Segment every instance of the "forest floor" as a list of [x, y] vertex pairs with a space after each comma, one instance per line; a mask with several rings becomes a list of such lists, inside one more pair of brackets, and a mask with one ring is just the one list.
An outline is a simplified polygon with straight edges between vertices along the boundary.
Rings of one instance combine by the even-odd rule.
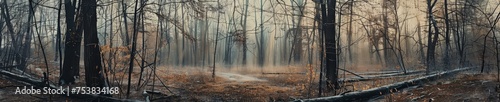
[[[239, 101], [289, 101], [297, 99], [313, 98], [317, 97], [318, 81], [318, 70], [311, 67], [287, 66], [283, 67], [249, 68], [245, 67], [227, 68], [220, 68], [216, 69], [215, 78], [212, 78], [211, 68], [189, 67], [181, 68], [160, 66], [156, 72], [155, 83], [151, 82], [153, 77], [149, 75], [152, 71], [149, 67], [144, 70], [143, 81], [138, 88], [138, 82], [140, 74], [140, 68], [134, 68], [134, 73], [132, 73], [131, 90], [131, 99], [140, 100], [144, 100], [143, 92], [153, 90], [155, 94], [151, 94], [150, 100], [157, 101]], [[497, 95], [495, 89], [498, 84], [496, 78], [491, 75], [478, 75], [458, 74], [456, 79], [450, 80], [439, 80], [423, 86], [411, 88], [407, 90], [402, 90], [401, 92], [383, 96], [373, 101], [423, 101], [430, 99], [437, 100], [447, 100], [465, 96], [467, 95], [477, 97], [481, 100], [489, 101], [491, 95]], [[415, 78], [423, 75], [416, 75], [405, 77], [393, 77], [376, 80], [350, 83], [344, 83], [344, 88], [337, 93], [368, 89]], [[128, 76], [126, 68], [114, 69], [114, 74], [108, 73], [109, 82], [112, 87], [120, 87], [120, 94], [112, 96], [116, 98], [125, 98]], [[358, 66], [355, 68], [348, 68], [349, 70], [357, 72], [373, 72], [388, 71], [378, 66]], [[13, 92], [10, 87], [5, 91], [3, 87], [21, 84], [8, 84], [6, 85], [0, 85], [0, 101], [4, 97], [15, 96], [15, 95], [4, 92]], [[39, 67], [30, 66], [27, 72], [39, 77], [46, 70]], [[59, 73], [58, 68], [50, 65], [50, 80], [55, 83], [57, 81]], [[84, 69], [81, 67], [81, 78], [74, 86], [85, 86], [84, 77]], [[23, 95], [20, 99], [46, 100], [47, 96], [36, 97]], [[452, 95], [445, 99], [440, 95], [449, 93], [461, 93]], [[69, 100], [63, 96], [53, 96], [57, 100]], [[342, 74], [343, 77], [352, 78], [356, 77], [348, 74]], [[334, 93], [328, 93], [323, 96], [330, 96]], [[10, 82], [5, 80], [0, 80], [0, 82]], [[463, 88], [468, 90], [466, 91], [460, 90]], [[475, 100], [476, 98], [471, 98], [468, 100]], [[411, 69], [415, 71], [421, 69]], [[274, 73], [272, 74], [262, 74], [264, 73]], [[463, 101], [468, 101], [464, 97]], [[78, 102], [78, 99], [73, 100]]]
[[369, 101], [382, 102], [500, 102], [500, 84], [497, 79], [497, 74], [485, 74], [469, 73], [465, 74], [463, 73], [456, 76], [456, 77], [441, 79], [430, 83], [409, 88], [390, 94], [379, 97]]

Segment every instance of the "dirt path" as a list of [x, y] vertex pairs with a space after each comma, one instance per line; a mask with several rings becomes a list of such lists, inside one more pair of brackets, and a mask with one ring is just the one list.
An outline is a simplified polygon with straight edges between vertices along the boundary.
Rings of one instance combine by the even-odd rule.
[[268, 80], [260, 79], [256, 77], [245, 75], [233, 73], [224, 73], [220, 72], [222, 73], [217, 73], [216, 75], [223, 78], [233, 81], [240, 82], [264, 82]]

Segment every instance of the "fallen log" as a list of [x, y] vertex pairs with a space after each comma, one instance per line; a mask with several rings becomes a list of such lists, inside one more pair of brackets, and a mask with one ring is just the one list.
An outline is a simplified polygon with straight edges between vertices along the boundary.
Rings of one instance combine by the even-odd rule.
[[401, 71], [384, 71], [380, 72], [370, 72], [362, 73], [358, 73], [356, 74], [363, 75], [375, 75], [386, 74], [401, 73]]
[[426, 71], [421, 70], [417, 70], [415, 71], [409, 71], [406, 73], [397, 73], [381, 75], [375, 76], [366, 76], [363, 78], [351, 78], [340, 80], [338, 81], [341, 82], [350, 82], [367, 81], [382, 79], [389, 78], [396, 76], [408, 76], [416, 74], [424, 73]]
[[298, 73], [261, 73], [264, 74], [305, 74], [307, 73], [302, 73], [296, 72]]
[[348, 93], [341, 95], [324, 97], [308, 99], [298, 100], [294, 100], [294, 102], [342, 102], [361, 101], [365, 101], [372, 98], [389, 93], [396, 92], [399, 90], [409, 87], [424, 83], [429, 81], [433, 81], [441, 76], [445, 76], [452, 75], [455, 73], [471, 69], [476, 67], [465, 67], [467, 68], [462, 68], [456, 69], [449, 71], [441, 72], [414, 79], [396, 83], [383, 86], [375, 88], [367, 89], [369, 90], [357, 91]]
[[364, 77], [360, 75], [353, 72], [349, 71], [345, 69], [339, 68], [341, 70], [349, 73], [359, 77], [361, 78], [365, 78]]
[[426, 74], [424, 73], [418, 73], [414, 74], [407, 74], [398, 76], [384, 77], [375, 77], [361, 78], [357, 78], [343, 79], [339, 79], [339, 81], [337, 82], [342, 83], [350, 83], [355, 82], [370, 81], [379, 80], [391, 78], [398, 78], [407, 77], [422, 76]]
[[0, 67], [0, 69], [8, 69], [17, 67], [17, 65], [13, 65], [15, 66], [8, 66]]
[[[34, 86], [34, 88], [38, 88], [40, 89], [44, 87], [49, 87], [53, 89], [58, 89], [60, 88], [55, 85], [51, 85], [47, 86], [46, 85], [43, 81], [43, 80], [31, 78], [23, 75], [21, 75], [7, 71], [3, 70], [0, 70], [0, 74], [1, 76], [10, 80], [14, 81], [28, 85]], [[64, 90], [65, 93], [70, 93], [68, 97], [83, 99], [97, 100], [99, 101], [110, 102], [114, 102], [118, 101], [123, 102], [140, 102], [142, 101], [136, 100], [122, 99], [118, 99], [116, 98], [103, 96], [90, 94], [74, 94], [68, 91], [69, 90]], [[63, 96], [67, 96], [66, 94]]]

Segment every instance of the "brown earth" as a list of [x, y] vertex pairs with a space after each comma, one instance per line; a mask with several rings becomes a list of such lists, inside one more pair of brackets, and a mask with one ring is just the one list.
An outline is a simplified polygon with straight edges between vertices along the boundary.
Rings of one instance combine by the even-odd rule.
[[421, 86], [415, 87], [409, 89], [403, 90], [399, 92], [381, 97], [381, 99], [376, 99], [371, 101], [390, 102], [452, 102], [500, 102], [500, 93], [499, 86], [500, 84], [497, 80], [496, 74], [460, 74], [455, 78], [450, 78], [439, 80], [435, 82]]

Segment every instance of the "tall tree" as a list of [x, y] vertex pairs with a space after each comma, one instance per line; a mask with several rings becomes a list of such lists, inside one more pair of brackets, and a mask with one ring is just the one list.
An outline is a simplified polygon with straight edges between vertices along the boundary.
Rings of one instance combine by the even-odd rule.
[[82, 36], [81, 34], [82, 32], [79, 19], [77, 16], [75, 23], [75, 7], [76, 6], [72, 5], [77, 3], [72, 3], [71, 0], [65, 0], [66, 23], [67, 25], [66, 29], [66, 33], [64, 55], [63, 67], [61, 72], [62, 72], [61, 76], [59, 80], [59, 84], [62, 85], [71, 84], [75, 82], [75, 79], [79, 77], [80, 54], [80, 48]]
[[392, 47], [390, 47], [389, 29], [389, 13], [388, 9], [391, 7], [388, 4], [391, 2], [388, 0], [384, 0], [382, 4], [383, 22], [383, 28], [382, 32], [383, 38], [382, 36], [383, 46], [383, 51], [384, 59], [386, 67], [393, 67], [393, 62], [394, 62], [392, 54], [391, 54], [389, 49], [392, 49]]
[[[62, 37], [60, 20], [61, 16], [62, 6], [62, 2], [63, 4], [62, 0], [59, 0], [58, 14], [57, 23], [57, 42], [56, 40], [57, 46], [57, 51], [59, 55], [59, 66], [61, 72], [62, 70], [63, 66], [62, 59], [63, 61], [61, 42], [61, 38], [62, 40], [61, 36]], [[60, 73], [60, 77], [62, 74], [63, 73]]]
[[446, 25], [445, 32], [445, 49], [444, 54], [445, 52], [443, 60], [445, 69], [448, 70], [450, 68], [449, 63], [450, 65], [449, 59], [450, 55], [449, 57], [450, 47], [450, 25], [448, 13], [448, 0], [444, 0], [444, 13], [445, 19], [444, 17], [445, 23], [445, 27]]
[[263, 0], [260, 0], [260, 9], [261, 7], [260, 14], [260, 26], [259, 24], [260, 30], [260, 45], [258, 49], [259, 50], [258, 53], [259, 51], [258, 59], [259, 61], [258, 62], [260, 67], [263, 67], [264, 65], [266, 53], [264, 52], [266, 51], [265, 48], [266, 48], [265, 46], [266, 40], [264, 38], [264, 23], [263, 18], [264, 20], [263, 13], [264, 10], [263, 5]]
[[247, 48], [248, 50], [247, 43], [247, 39], [246, 41], [247, 37], [246, 38], [247, 34], [247, 24], [248, 12], [249, 0], [246, 0], [245, 4], [245, 8], [243, 18], [243, 32], [241, 36], [242, 36], [242, 43], [241, 41], [243, 49], [242, 53], [243, 51], [242, 60], [242, 65], [246, 65], [247, 61]]
[[34, 9], [32, 8], [37, 8], [31, 6], [32, 1], [29, 1], [29, 6], [30, 10], [29, 11], [27, 24], [25, 25], [25, 29], [26, 33], [25, 33], [23, 46], [20, 60], [20, 64], [17, 68], [24, 69], [26, 68], [28, 63], [27, 61], [30, 55], [31, 49], [32, 33], [30, 31], [32, 30], [31, 27], [32, 20], [34, 16]]
[[133, 67], [134, 67], [133, 63], [135, 59], [136, 47], [137, 44], [136, 44], [138, 28], [137, 26], [137, 22], [138, 18], [137, 20], [138, 14], [137, 16], [138, 2], [140, 0], [136, 0], [135, 2], [134, 17], [133, 26], [132, 45], [130, 61], [129, 66], [128, 79], [127, 90], [126, 97], [128, 100], [130, 94], [131, 78], [132, 77], [131, 75], [133, 71]]
[[122, 9], [122, 13], [124, 22], [125, 32], [123, 33], [125, 33], [124, 37], [125, 35], [125, 40], [124, 45], [126, 46], [130, 45], [130, 40], [129, 36], [130, 36], [128, 32], [128, 25], [127, 18], [128, 20], [127, 15], [127, 11], [126, 13], [127, 9], [127, 3], [126, 5], [125, 0], [122, 0], [121, 3]]
[[[212, 78], [216, 79], [215, 78], [215, 68], [216, 68], [215, 64], [216, 60], [217, 46], [219, 34], [220, 15], [220, 11], [219, 10], [221, 9], [217, 9], [217, 22], [216, 31], [216, 35], [214, 39], [215, 40], [214, 55], [212, 69]], [[220, 2], [219, 1], [221, 0], [217, 0], [217, 8], [221, 8], [218, 6], [220, 6]]]
[[[323, 16], [323, 25], [326, 27], [323, 29], [324, 33], [325, 39], [326, 57], [326, 68], [327, 88], [329, 90], [331, 90], [340, 88], [339, 86], [337, 72], [338, 74], [337, 63], [337, 54], [336, 33], [335, 12], [336, 4], [337, 0], [329, 0], [331, 1], [327, 1], [327, 6], [326, 15], [324, 11]], [[323, 8], [325, 7], [323, 3]]]
[[353, 57], [351, 45], [352, 41], [353, 31], [352, 33], [352, 29], [353, 25], [352, 27], [353, 17], [353, 13], [354, 9], [353, 11], [354, 1], [352, 0], [347, 1], [349, 2], [349, 25], [348, 32], [347, 43], [348, 41], [347, 46], [349, 63], [353, 63]]
[[[430, 2], [433, 0], [427, 0], [427, 13], [428, 19], [428, 45], [426, 63], [427, 68], [426, 71], [427, 74], [430, 74], [430, 70], [432, 70], [435, 66], [435, 50], [436, 46], [439, 36], [439, 30], [437, 26], [437, 23], [434, 18], [433, 13], [433, 8], [437, 2], [438, 0], [433, 1], [435, 2]], [[434, 28], [434, 30], [431, 29]], [[432, 32], [433, 31], [435, 32]]]
[[86, 86], [91, 87], [107, 87], [107, 83], [105, 80], [103, 73], [104, 73], [101, 62], [101, 57], [100, 50], [99, 41], [97, 33], [97, 14], [96, 16], [97, 1], [95, 0], [85, 0], [83, 1], [82, 2], [82, 12], [84, 31], [84, 52], [85, 74], [85, 78]]

